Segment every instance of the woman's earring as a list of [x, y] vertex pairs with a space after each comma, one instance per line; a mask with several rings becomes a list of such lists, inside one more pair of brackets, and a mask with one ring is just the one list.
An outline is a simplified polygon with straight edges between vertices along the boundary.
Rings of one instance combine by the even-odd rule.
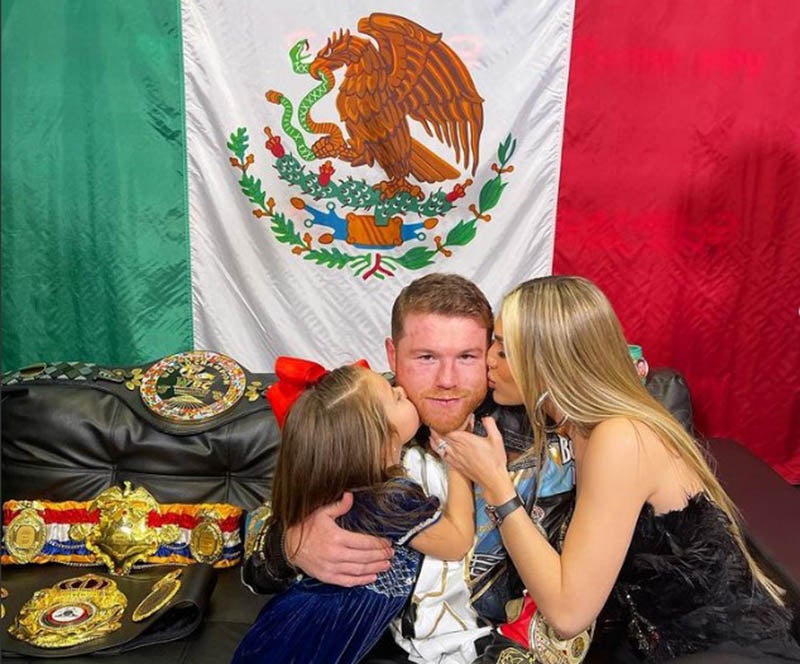
[[545, 433], [556, 433], [567, 422], [567, 415], [565, 414], [559, 422], [551, 425], [547, 425], [547, 416], [544, 414], [543, 409], [544, 402], [549, 398], [549, 391], [544, 391], [538, 398], [534, 406], [533, 419], [533, 424], [538, 427], [542, 428]]
[[541, 428], [545, 427], [546, 420], [542, 410], [545, 401], [549, 396], [549, 391], [544, 391], [538, 398], [534, 406], [533, 419], [534, 425]]

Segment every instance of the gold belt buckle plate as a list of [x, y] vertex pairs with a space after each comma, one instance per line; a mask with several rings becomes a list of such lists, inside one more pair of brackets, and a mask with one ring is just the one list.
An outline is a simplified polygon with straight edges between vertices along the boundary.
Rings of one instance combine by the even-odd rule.
[[127, 599], [112, 580], [92, 573], [83, 576], [67, 579], [47, 588], [38, 591], [24, 604], [9, 629], [9, 633], [16, 638], [41, 648], [62, 648], [76, 645], [102, 637], [115, 631], [121, 626], [121, 619], [127, 605]]
[[224, 544], [224, 537], [221, 529], [217, 522], [219, 515], [212, 512], [203, 511], [198, 515], [199, 521], [191, 531], [189, 546], [193, 558], [199, 562], [212, 564], [217, 562], [222, 555]]
[[19, 563], [28, 563], [41, 553], [46, 541], [47, 528], [44, 520], [39, 511], [42, 506], [35, 502], [23, 501], [23, 508], [10, 522], [6, 528], [4, 539], [5, 546], [9, 553], [13, 555]]
[[156, 416], [177, 424], [195, 424], [215, 419], [236, 405], [246, 392], [246, 376], [242, 367], [231, 358], [222, 354], [209, 351], [190, 351], [166, 357], [149, 368], [143, 375], [139, 389], [142, 402]]
[[153, 496], [141, 486], [133, 490], [130, 482], [125, 481], [123, 489], [112, 487], [100, 493], [90, 506], [90, 511], [99, 510], [100, 514], [98, 523], [90, 525], [84, 524], [70, 528], [70, 537], [77, 540], [85, 540], [86, 548], [93, 552], [108, 568], [114, 574], [127, 575], [135, 563], [143, 561], [156, 552], [161, 544], [174, 542], [179, 536], [179, 529], [173, 525], [167, 525], [157, 528], [150, 526], [147, 521], [151, 512], [160, 513], [160, 506]]

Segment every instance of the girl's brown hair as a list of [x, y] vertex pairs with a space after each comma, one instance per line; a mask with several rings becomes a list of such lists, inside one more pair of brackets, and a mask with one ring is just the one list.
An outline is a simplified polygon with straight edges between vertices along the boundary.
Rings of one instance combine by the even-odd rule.
[[370, 371], [362, 367], [349, 365], [331, 371], [315, 386], [305, 391], [291, 407], [282, 430], [281, 443], [272, 490], [273, 518], [282, 524], [283, 530], [301, 523], [316, 509], [340, 499], [343, 492], [367, 488], [378, 488], [390, 478], [402, 473], [399, 467], [385, 468], [385, 451], [395, 433], [374, 390], [369, 389]]

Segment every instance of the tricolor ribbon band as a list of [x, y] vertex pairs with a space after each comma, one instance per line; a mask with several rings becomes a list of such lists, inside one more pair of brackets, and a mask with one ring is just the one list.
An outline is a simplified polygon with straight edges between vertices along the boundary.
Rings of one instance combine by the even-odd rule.
[[[88, 530], [100, 523], [101, 509], [90, 509], [93, 501], [80, 502], [20, 501], [10, 500], [3, 504], [3, 527], [2, 564], [47, 563], [51, 562], [90, 565], [103, 563], [96, 554], [88, 548], [86, 540], [74, 537], [75, 531]], [[147, 564], [188, 564], [199, 561], [208, 562], [219, 568], [234, 566], [242, 560], [242, 548], [241, 533], [242, 509], [228, 504], [163, 504], [158, 511], [152, 510], [147, 514], [147, 527], [158, 533], [168, 526], [173, 528], [173, 536], [166, 542], [160, 543], [156, 551], [140, 562]], [[26, 514], [35, 520], [23, 528], [14, 527], [15, 521]], [[206, 544], [195, 542], [202, 531], [207, 533]], [[198, 555], [198, 550], [213, 549], [211, 554]]]

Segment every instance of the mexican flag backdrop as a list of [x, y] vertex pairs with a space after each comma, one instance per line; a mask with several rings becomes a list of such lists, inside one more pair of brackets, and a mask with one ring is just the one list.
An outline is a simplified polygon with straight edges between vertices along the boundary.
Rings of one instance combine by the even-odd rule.
[[457, 272], [476, 280], [494, 304], [522, 279], [553, 272], [584, 274], [606, 291], [619, 313], [630, 342], [642, 345], [651, 366], [670, 366], [684, 373], [692, 393], [700, 433], [738, 438], [793, 482], [800, 482], [800, 186], [800, 84], [794, 71], [800, 55], [800, 9], [792, 0], [667, 1], [644, 4], [632, 0], [511, 2], [268, 2], [261, 0], [4, 0], [2, 7], [2, 319], [4, 371], [40, 360], [81, 360], [127, 366], [195, 347], [227, 353], [253, 371], [270, 371], [278, 354], [301, 355], [332, 366], [362, 356], [381, 369], [391, 303], [403, 285], [431, 271]]

